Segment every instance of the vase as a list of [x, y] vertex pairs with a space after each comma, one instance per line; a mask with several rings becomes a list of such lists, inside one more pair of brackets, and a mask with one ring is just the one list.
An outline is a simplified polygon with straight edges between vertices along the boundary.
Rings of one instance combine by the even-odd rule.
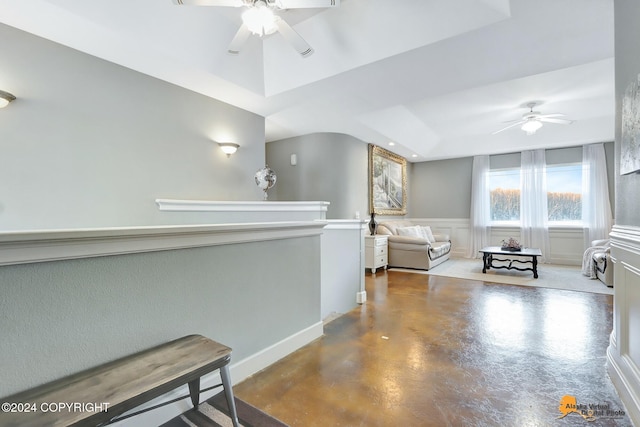
[[275, 185], [277, 177], [274, 171], [266, 165], [265, 167], [257, 171], [254, 177], [255, 181], [259, 188], [263, 190], [263, 200], [267, 202], [267, 190], [271, 188]]
[[371, 235], [375, 235], [377, 230], [377, 223], [375, 220], [375, 213], [372, 212], [368, 226], [369, 226], [369, 230]]

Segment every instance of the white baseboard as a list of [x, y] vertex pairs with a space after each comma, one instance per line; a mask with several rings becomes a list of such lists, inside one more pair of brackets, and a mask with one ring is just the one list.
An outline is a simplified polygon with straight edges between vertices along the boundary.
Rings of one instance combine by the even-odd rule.
[[[262, 370], [298, 349], [323, 335], [323, 322], [318, 322], [240, 361], [231, 364], [230, 369], [231, 379], [234, 385]], [[124, 427], [131, 427], [145, 425], [160, 425], [192, 408], [188, 398], [113, 424], [111, 426]], [[189, 394], [186, 384], [131, 411], [135, 412]], [[201, 378], [201, 390], [221, 383], [219, 372], [217, 371]], [[200, 401], [205, 401], [221, 391], [222, 387], [201, 394]]]
[[622, 401], [625, 405], [626, 414], [632, 422], [634, 426], [640, 426], [640, 398], [635, 391], [635, 387], [633, 383], [637, 384], [640, 380], [637, 375], [628, 365], [625, 361], [619, 359], [613, 350], [614, 347], [610, 347], [607, 351], [607, 371], [611, 381], [614, 385]]
[[359, 304], [364, 304], [367, 300], [367, 295], [366, 291], [360, 291], [362, 292], [357, 292], [356, 297], [356, 303]]
[[231, 365], [230, 370], [233, 383], [236, 384], [242, 381], [248, 377], [260, 371], [293, 352], [323, 335], [323, 322], [321, 321], [290, 336], [279, 342], [274, 344], [259, 352]]

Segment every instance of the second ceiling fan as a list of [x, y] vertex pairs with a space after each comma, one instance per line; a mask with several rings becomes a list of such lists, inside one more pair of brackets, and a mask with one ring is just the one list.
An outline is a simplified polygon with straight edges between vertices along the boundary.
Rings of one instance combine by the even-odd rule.
[[311, 8], [326, 8], [339, 6], [341, 0], [173, 0], [174, 4], [181, 5], [208, 6], [241, 7], [248, 8], [242, 15], [243, 23], [232, 40], [227, 51], [232, 54], [238, 54], [246, 41], [251, 34], [255, 34], [261, 37], [267, 35], [279, 32], [296, 51], [303, 57], [308, 57], [314, 52], [313, 48], [284, 20], [273, 12], [277, 10]]
[[560, 113], [546, 114], [542, 114], [537, 111], [533, 111], [534, 107], [540, 103], [532, 102], [525, 106], [531, 110], [528, 112], [523, 114], [521, 119], [512, 120], [504, 123], [513, 123], [509, 125], [492, 133], [492, 134], [496, 134], [516, 126], [521, 126], [521, 129], [526, 132], [527, 135], [533, 135], [538, 129], [542, 127], [543, 122], [558, 124], [572, 124], [575, 120], [571, 120], [559, 118], [565, 115]]

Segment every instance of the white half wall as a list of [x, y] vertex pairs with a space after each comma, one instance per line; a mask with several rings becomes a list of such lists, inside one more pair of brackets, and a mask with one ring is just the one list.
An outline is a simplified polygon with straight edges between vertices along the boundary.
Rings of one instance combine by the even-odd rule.
[[[260, 222], [58, 230], [0, 232], [0, 337], [0, 373], [0, 396], [8, 396], [189, 334], [202, 334], [233, 348], [232, 367], [233, 382], [238, 382], [322, 335], [321, 302], [321, 275], [323, 219], [327, 204], [321, 202], [297, 203], [292, 207], [285, 203], [251, 202], [252, 217], [268, 216], [272, 221]], [[187, 409], [181, 400], [147, 416], [131, 420], [125, 425], [158, 425]], [[356, 261], [360, 259], [359, 239], [362, 223], [337, 232], [349, 232], [353, 248], [348, 249]], [[228, 220], [235, 217], [234, 212], [244, 209], [245, 203], [214, 202], [215, 208], [224, 210]], [[361, 282], [356, 276], [348, 299], [353, 306]], [[350, 262], [348, 272], [360, 273], [359, 262]], [[183, 395], [185, 390], [175, 390], [162, 401]], [[294, 215], [302, 220], [273, 220]], [[216, 383], [208, 376], [203, 384]]]
[[364, 237], [365, 222], [360, 220], [327, 220], [328, 225], [325, 226], [321, 241], [322, 246], [321, 285], [321, 313], [322, 319], [338, 314], [344, 314], [355, 307], [365, 291], [364, 284]]

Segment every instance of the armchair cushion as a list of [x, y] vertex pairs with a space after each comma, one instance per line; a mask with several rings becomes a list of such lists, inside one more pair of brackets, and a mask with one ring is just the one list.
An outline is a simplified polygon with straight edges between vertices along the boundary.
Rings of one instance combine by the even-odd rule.
[[407, 227], [397, 227], [396, 231], [399, 236], [403, 236], [414, 237], [425, 239], [431, 243], [435, 243], [437, 241], [432, 231], [430, 226], [411, 226]]
[[412, 226], [408, 227], [397, 227], [396, 229], [397, 235], [402, 236], [414, 237], [421, 238], [426, 238], [426, 236], [422, 231], [420, 227], [421, 226]]
[[426, 235], [427, 240], [432, 243], [435, 243], [436, 241], [435, 237], [432, 231], [430, 226], [421, 226], [422, 229], [424, 234]]

